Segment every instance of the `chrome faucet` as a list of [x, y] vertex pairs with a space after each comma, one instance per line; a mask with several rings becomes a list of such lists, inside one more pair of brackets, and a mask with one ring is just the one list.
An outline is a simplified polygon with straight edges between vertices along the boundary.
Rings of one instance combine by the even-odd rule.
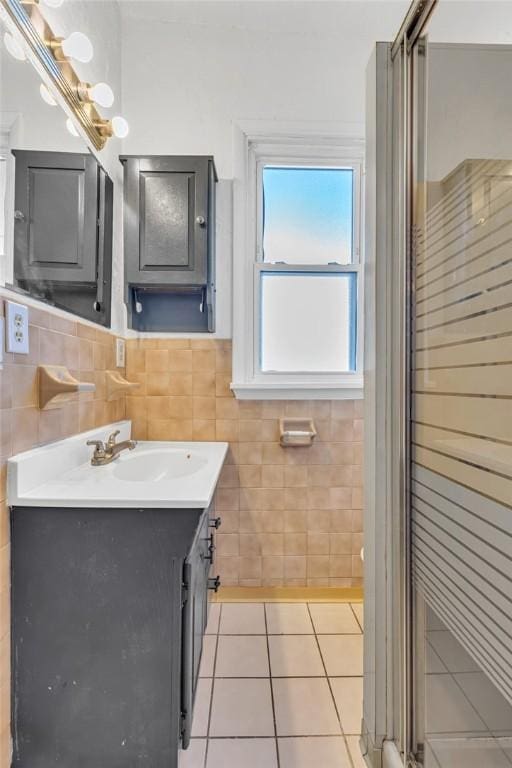
[[116, 437], [121, 433], [118, 429], [109, 436], [106, 443], [100, 440], [91, 440], [86, 442], [88, 446], [94, 445], [95, 449], [91, 461], [91, 465], [96, 466], [101, 466], [106, 465], [114, 461], [123, 450], [133, 450], [136, 446], [138, 442], [131, 440], [126, 440], [116, 444]]

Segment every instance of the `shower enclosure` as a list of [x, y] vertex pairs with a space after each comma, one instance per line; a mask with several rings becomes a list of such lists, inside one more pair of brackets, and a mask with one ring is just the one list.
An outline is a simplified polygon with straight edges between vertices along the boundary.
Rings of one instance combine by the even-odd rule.
[[[377, 151], [384, 159], [380, 174], [377, 160], [375, 217], [378, 232], [386, 233], [387, 300], [392, 302], [383, 334], [389, 346], [386, 405], [389, 421], [385, 436], [373, 435], [392, 455], [386, 471], [387, 497], [386, 617], [379, 614], [377, 564], [372, 575], [376, 595], [366, 597], [374, 622], [374, 633], [367, 638], [367, 669], [365, 679], [365, 740], [371, 764], [419, 766], [426, 768], [512, 768], [512, 98], [512, 47], [504, 44], [481, 44], [478, 25], [473, 27], [471, 39], [452, 42], [439, 4], [418, 2], [406, 21], [394, 46], [378, 46], [376, 54], [376, 94], [385, 90], [386, 110], [375, 118]], [[379, 529], [378, 500], [370, 498], [376, 507], [368, 530]], [[379, 657], [379, 630], [387, 632], [388, 642]], [[374, 369], [379, 373], [379, 354], [377, 350]], [[387, 668], [385, 683], [378, 670]]]

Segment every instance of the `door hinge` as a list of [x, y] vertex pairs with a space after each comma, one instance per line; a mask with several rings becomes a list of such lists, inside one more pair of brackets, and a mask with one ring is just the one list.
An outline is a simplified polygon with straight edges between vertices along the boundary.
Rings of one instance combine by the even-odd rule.
[[180, 714], [180, 735], [182, 738], [185, 733], [187, 718], [187, 712], [186, 710], [182, 710]]
[[181, 601], [182, 608], [184, 607], [188, 600], [189, 587], [187, 583], [186, 582], [182, 582]]

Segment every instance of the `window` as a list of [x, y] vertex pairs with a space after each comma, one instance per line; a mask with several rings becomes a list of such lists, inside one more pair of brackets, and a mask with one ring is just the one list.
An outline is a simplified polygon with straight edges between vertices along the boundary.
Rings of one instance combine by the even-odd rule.
[[313, 146], [296, 139], [272, 141], [246, 138], [243, 143], [246, 155], [245, 176], [238, 187], [235, 199], [235, 281], [233, 387], [238, 397], [257, 398], [284, 397], [361, 397], [362, 379], [361, 340], [362, 292], [360, 269], [360, 215], [362, 150], [359, 141], [347, 148], [324, 140]]

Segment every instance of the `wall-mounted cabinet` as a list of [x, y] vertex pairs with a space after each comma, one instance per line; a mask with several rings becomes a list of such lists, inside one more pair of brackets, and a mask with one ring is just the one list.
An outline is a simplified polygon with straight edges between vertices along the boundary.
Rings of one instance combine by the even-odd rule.
[[213, 158], [208, 156], [121, 156], [124, 167], [124, 209], [125, 299], [128, 309], [129, 326], [140, 331], [214, 331], [215, 271], [215, 184], [217, 179]]
[[14, 150], [15, 170], [14, 280], [16, 287], [95, 322], [110, 326], [111, 304], [111, 282], [113, 185], [111, 180], [91, 153], [73, 153]]

